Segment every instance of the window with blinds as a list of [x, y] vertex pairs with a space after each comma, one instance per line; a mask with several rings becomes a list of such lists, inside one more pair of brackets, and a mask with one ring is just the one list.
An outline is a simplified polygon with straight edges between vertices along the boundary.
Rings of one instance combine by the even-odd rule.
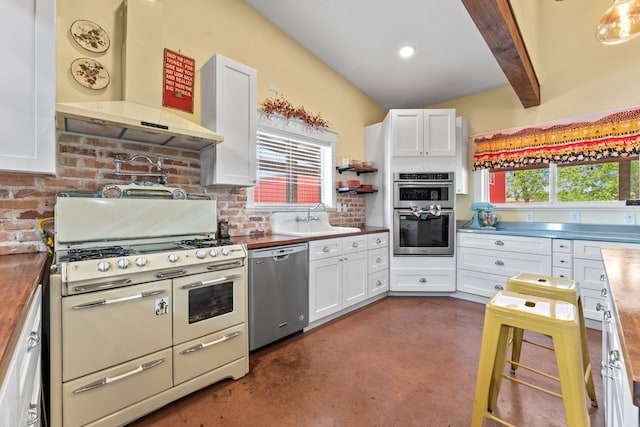
[[257, 162], [256, 185], [253, 189], [253, 205], [286, 206], [306, 205], [320, 203], [331, 204], [332, 168], [332, 146], [312, 139], [306, 140], [303, 136], [297, 137], [286, 134], [279, 135], [271, 132], [257, 131]]

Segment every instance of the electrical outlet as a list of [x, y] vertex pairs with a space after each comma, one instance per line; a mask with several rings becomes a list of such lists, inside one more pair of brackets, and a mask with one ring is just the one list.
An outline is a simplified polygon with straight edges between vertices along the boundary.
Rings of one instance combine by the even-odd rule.
[[526, 212], [525, 215], [525, 221], [528, 222], [533, 222], [534, 220], [534, 216], [533, 212]]
[[578, 212], [570, 212], [570, 217], [569, 219], [571, 223], [580, 223], [580, 213]]
[[636, 221], [635, 214], [633, 213], [625, 213], [624, 218], [624, 224], [631, 225], [635, 225]]
[[337, 213], [341, 213], [342, 211], [342, 205], [341, 203], [337, 203], [336, 210]]

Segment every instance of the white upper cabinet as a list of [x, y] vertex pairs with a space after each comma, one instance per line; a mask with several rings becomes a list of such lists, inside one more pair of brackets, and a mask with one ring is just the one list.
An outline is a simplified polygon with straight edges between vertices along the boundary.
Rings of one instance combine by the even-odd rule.
[[256, 70], [221, 55], [216, 54], [200, 69], [201, 83], [201, 125], [223, 136], [224, 141], [216, 146], [201, 153], [201, 181], [203, 186], [216, 185], [251, 186], [256, 185], [256, 132], [257, 110], [257, 75]]
[[21, 172], [54, 174], [56, 170], [55, 141], [55, 87], [56, 83], [55, 62], [56, 43], [55, 24], [55, 1], [47, 0], [8, 0], [3, 3], [3, 9], [0, 15], [0, 36], [3, 40], [0, 49], [3, 65], [0, 69], [0, 78], [3, 96], [0, 102], [0, 170]]
[[391, 110], [391, 128], [392, 156], [455, 156], [456, 136], [455, 109], [437, 109], [421, 110], [406, 109], [402, 110]]

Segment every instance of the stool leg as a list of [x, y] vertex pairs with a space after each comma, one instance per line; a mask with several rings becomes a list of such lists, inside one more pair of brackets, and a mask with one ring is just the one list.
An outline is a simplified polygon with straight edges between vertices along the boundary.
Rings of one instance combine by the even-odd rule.
[[[513, 328], [513, 334], [512, 347], [511, 360], [517, 362], [521, 361], [520, 360], [522, 343], [523, 339], [524, 330], [519, 328]], [[511, 363], [511, 373], [514, 374], [517, 368], [517, 365]]]
[[497, 402], [498, 395], [500, 390], [504, 372], [510, 334], [512, 328], [506, 325], [501, 325], [500, 333], [495, 356], [491, 382], [489, 390], [488, 410], [491, 412], [495, 409]]
[[499, 340], [500, 339], [501, 323], [490, 313], [485, 310], [485, 316], [476, 382], [476, 386], [472, 418], [471, 427], [481, 427], [483, 423], [483, 419], [488, 409], [489, 395]]
[[587, 332], [583, 314], [583, 310], [581, 298], [580, 296], [577, 300], [577, 306], [579, 314], [581, 341], [583, 360], [583, 366], [586, 371], [585, 374], [586, 387], [588, 395], [591, 401], [591, 405], [594, 407], [598, 406], [592, 372], [592, 367], [590, 361]]
[[584, 369], [582, 366], [582, 358], [578, 352], [581, 345], [579, 333], [579, 326], [576, 325], [575, 333], [570, 333], [570, 330], [566, 330], [561, 334], [554, 334], [553, 341], [556, 357], [561, 387], [562, 395], [568, 427], [590, 427], [590, 420], [588, 415], [584, 393], [585, 386], [584, 379]]

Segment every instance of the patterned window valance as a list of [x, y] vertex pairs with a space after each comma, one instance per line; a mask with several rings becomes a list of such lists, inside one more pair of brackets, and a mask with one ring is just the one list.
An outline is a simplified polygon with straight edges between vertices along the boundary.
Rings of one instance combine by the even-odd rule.
[[591, 122], [585, 121], [566, 124], [559, 124], [548, 127], [534, 127], [526, 128], [510, 134], [497, 133], [490, 136], [480, 136], [475, 138], [476, 148], [474, 156], [474, 170], [516, 168], [552, 163], [562, 164], [598, 161], [610, 158], [622, 158], [637, 155], [640, 151], [640, 108], [631, 110], [613, 113]]

